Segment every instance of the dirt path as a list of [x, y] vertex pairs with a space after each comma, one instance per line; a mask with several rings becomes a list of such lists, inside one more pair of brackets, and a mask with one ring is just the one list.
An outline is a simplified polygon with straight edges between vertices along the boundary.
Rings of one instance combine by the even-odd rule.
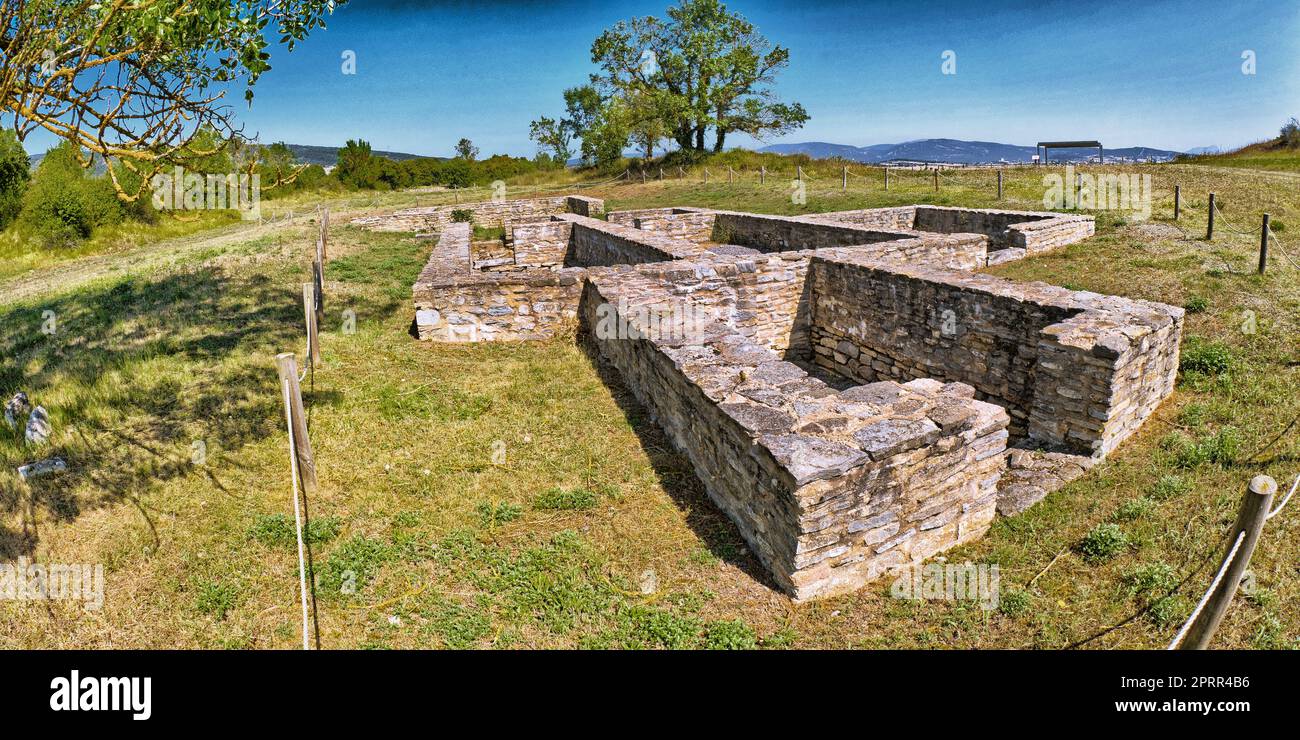
[[[247, 222], [203, 231], [181, 237], [154, 242], [117, 251], [78, 258], [50, 267], [38, 268], [0, 280], [0, 305], [20, 302], [37, 296], [67, 292], [103, 278], [151, 272], [159, 268], [184, 262], [194, 254], [248, 242], [294, 228], [306, 226], [315, 219], [317, 211], [313, 208], [304, 210], [292, 217], [279, 216], [262, 223]], [[375, 205], [345, 206], [335, 201], [321, 204], [330, 208], [334, 225], [344, 224], [353, 217], [376, 211]]]

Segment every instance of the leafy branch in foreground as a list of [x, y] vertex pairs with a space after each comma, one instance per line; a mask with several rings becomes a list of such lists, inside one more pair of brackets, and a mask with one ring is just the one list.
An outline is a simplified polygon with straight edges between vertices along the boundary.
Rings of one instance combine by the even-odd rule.
[[72, 143], [82, 165], [88, 167], [96, 157], [117, 162], [108, 172], [119, 198], [132, 202], [148, 188], [151, 177], [167, 166], [186, 166], [191, 159], [213, 155], [196, 145], [203, 130], [218, 131], [220, 143], [238, 139], [243, 131], [234, 123], [232, 107], [223, 103], [227, 87], [243, 83], [245, 100], [252, 101], [255, 82], [270, 69], [268, 35], [278, 35], [280, 44], [291, 50], [313, 30], [324, 26], [324, 18], [345, 0], [0, 0], [0, 116], [10, 116], [19, 141], [40, 128]]

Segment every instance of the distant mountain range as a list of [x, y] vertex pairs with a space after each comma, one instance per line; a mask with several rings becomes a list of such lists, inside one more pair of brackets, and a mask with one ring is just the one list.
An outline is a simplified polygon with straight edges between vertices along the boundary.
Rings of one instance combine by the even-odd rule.
[[[1037, 151], [1035, 147], [988, 142], [947, 139], [926, 139], [893, 144], [879, 144], [861, 147], [823, 142], [811, 142], [770, 145], [758, 151], [785, 154], [806, 154], [814, 158], [828, 158], [837, 157], [852, 161], [867, 163], [908, 162], [929, 162], [962, 164], [1017, 163], [1030, 162]], [[1104, 149], [1107, 161], [1170, 160], [1181, 152], [1143, 147]], [[1053, 149], [1050, 153], [1051, 161], [1083, 162], [1096, 155], [1096, 149]]]
[[[335, 147], [293, 144], [285, 144], [301, 164], [314, 164], [326, 167], [331, 167], [337, 164], [337, 158], [340, 147]], [[399, 161], [412, 159], [423, 158], [422, 155], [374, 150], [373, 155]], [[44, 153], [29, 155], [30, 166], [34, 169], [43, 157]], [[102, 164], [95, 171], [102, 172]], [[432, 159], [445, 159], [437, 156]]]
[[[338, 152], [341, 147], [318, 146], [293, 144], [286, 144], [300, 163], [320, 165], [324, 167], [337, 165]], [[425, 158], [421, 155], [405, 153], [374, 150], [372, 155], [398, 161]], [[428, 157], [434, 159], [447, 159], [439, 157]]]

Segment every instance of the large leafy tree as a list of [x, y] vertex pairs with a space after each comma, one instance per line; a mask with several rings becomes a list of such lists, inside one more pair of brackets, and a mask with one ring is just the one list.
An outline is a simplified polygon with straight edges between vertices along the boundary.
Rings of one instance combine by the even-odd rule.
[[[240, 139], [241, 131], [224, 99], [227, 88], [243, 86], [245, 98], [251, 101], [256, 80], [270, 69], [268, 49], [277, 42], [290, 50], [314, 29], [323, 26], [326, 15], [347, 0], [0, 0], [0, 115], [10, 116], [19, 140], [42, 128], [71, 143], [72, 150], [85, 166], [95, 157], [114, 160], [119, 166], [108, 170], [120, 198], [132, 201], [142, 193], [153, 173], [212, 153], [197, 146], [204, 130], [216, 130], [222, 143]], [[130, 178], [119, 178], [117, 172], [130, 172]]]
[[480, 150], [467, 138], [461, 138], [455, 147], [456, 154], [456, 158], [469, 162], [474, 162], [477, 158]]
[[668, 9], [666, 20], [650, 16], [619, 22], [600, 35], [591, 46], [591, 59], [601, 69], [591, 80], [605, 98], [637, 102], [638, 110], [651, 110], [681, 149], [706, 150], [708, 131], [713, 131], [712, 150], [721, 151], [730, 132], [742, 132], [761, 139], [801, 127], [810, 117], [800, 104], [777, 101], [773, 88], [778, 73], [789, 65], [789, 49], [771, 43], [748, 21], [716, 0], [686, 0]]
[[345, 147], [339, 149], [337, 155], [336, 175], [341, 182], [358, 188], [373, 188], [381, 175], [382, 164], [377, 157], [373, 157], [371, 145], [365, 139], [347, 140]]
[[537, 143], [539, 148], [542, 152], [547, 153], [552, 161], [560, 166], [564, 166], [572, 155], [572, 131], [565, 121], [543, 116], [530, 123], [530, 139]]

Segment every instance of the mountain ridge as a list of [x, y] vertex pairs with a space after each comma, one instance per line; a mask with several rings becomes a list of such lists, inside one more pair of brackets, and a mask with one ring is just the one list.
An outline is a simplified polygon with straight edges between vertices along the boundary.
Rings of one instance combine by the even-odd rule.
[[[847, 160], [874, 164], [890, 162], [938, 162], [959, 164], [1028, 163], [1037, 151], [1036, 147], [981, 141], [972, 141], [942, 138], [932, 138], [907, 141], [895, 144], [876, 144], [861, 147], [828, 142], [804, 142], [766, 146], [757, 151], [784, 154], [806, 154], [815, 158], [839, 157]], [[1150, 158], [1159, 161], [1171, 160], [1182, 152], [1145, 147], [1122, 147], [1105, 150], [1106, 160], [1111, 161], [1135, 161]], [[1053, 149], [1049, 160], [1057, 162], [1082, 162], [1096, 156], [1096, 151], [1092, 149]]]

